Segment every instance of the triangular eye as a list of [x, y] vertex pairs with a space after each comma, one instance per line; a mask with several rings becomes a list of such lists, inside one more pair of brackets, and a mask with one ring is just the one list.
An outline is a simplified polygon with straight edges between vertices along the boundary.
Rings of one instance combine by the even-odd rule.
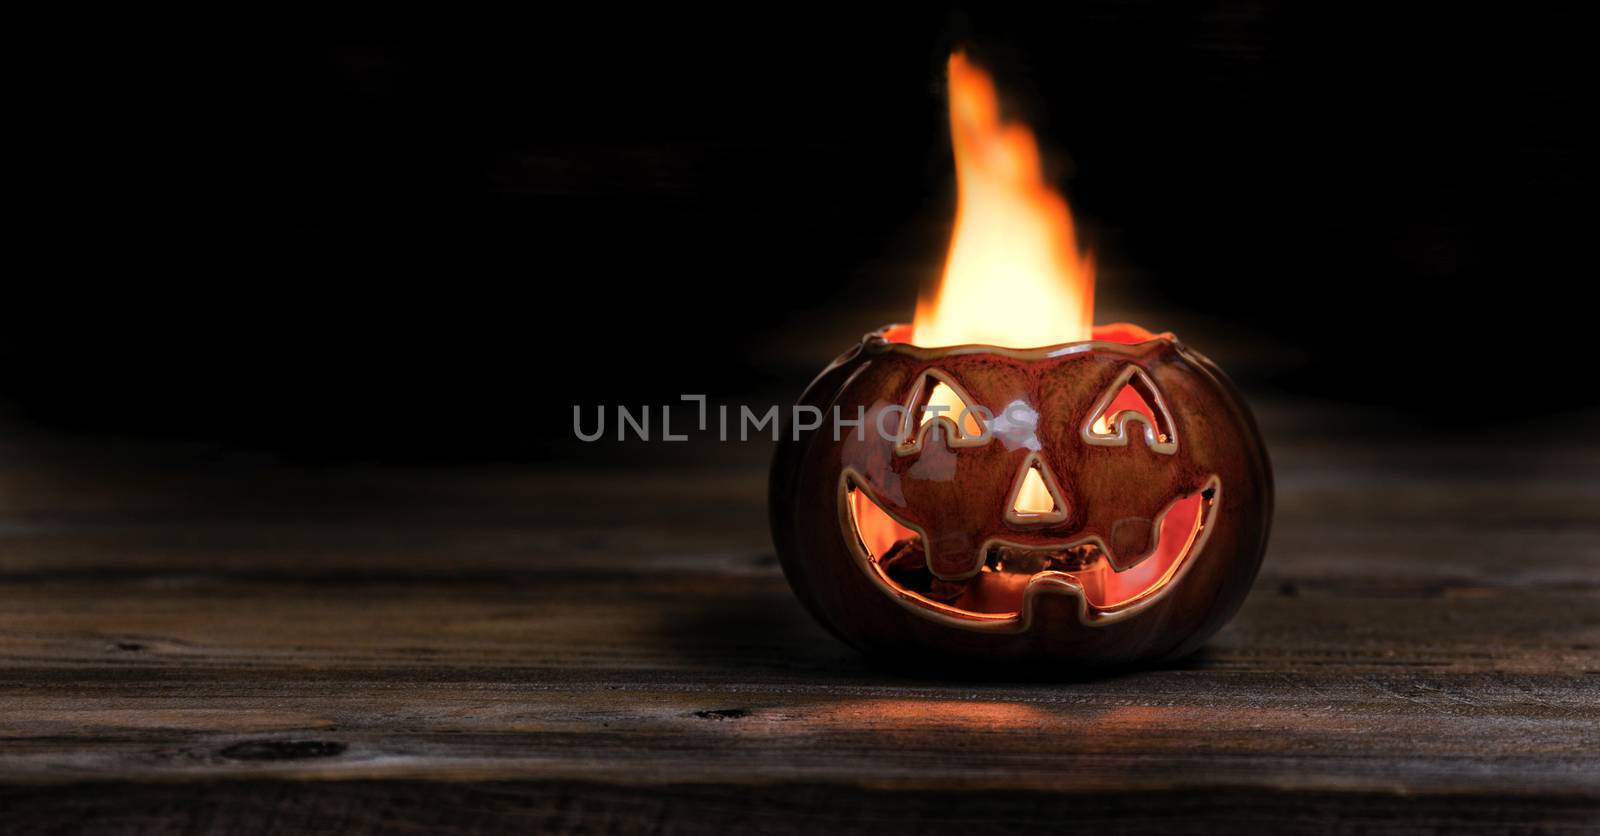
[[1159, 393], [1143, 370], [1130, 365], [1117, 379], [1096, 404], [1083, 428], [1083, 437], [1088, 443], [1103, 446], [1125, 446], [1128, 441], [1128, 426], [1135, 423], [1142, 424], [1147, 445], [1154, 452], [1169, 454], [1176, 452], [1177, 441], [1174, 428]]
[[964, 438], [976, 438], [984, 433], [984, 423], [982, 415], [947, 383], [938, 382], [930, 391], [921, 420], [922, 425], [938, 416], [948, 417], [956, 422], [959, 434]]
[[1136, 413], [1146, 419], [1147, 423], [1157, 424], [1156, 411], [1146, 398], [1131, 384], [1125, 382], [1107, 407], [1101, 410], [1092, 422], [1091, 429], [1092, 434], [1109, 436], [1115, 434], [1115, 425], [1121, 413], [1128, 412]]
[[955, 426], [955, 437], [948, 441], [953, 446], [971, 446], [986, 443], [989, 439], [987, 432], [987, 419], [991, 416], [988, 410], [975, 403], [945, 374], [936, 370], [928, 370], [913, 389], [907, 404], [902, 431], [903, 442], [900, 452], [903, 454], [920, 450], [923, 427], [943, 417]]

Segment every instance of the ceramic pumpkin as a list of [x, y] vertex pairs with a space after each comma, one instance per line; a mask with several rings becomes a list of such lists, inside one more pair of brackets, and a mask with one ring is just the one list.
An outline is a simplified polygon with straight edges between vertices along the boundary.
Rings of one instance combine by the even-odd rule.
[[1027, 350], [974, 346], [925, 349], [903, 342], [909, 330], [900, 325], [875, 332], [824, 370], [799, 401], [825, 415], [821, 428], [782, 436], [771, 474], [771, 519], [778, 555], [795, 593], [819, 620], [852, 645], [872, 654], [994, 661], [1062, 661], [1093, 665], [1115, 665], [1175, 657], [1195, 649], [1237, 610], [1252, 583], [1264, 551], [1271, 516], [1272, 486], [1267, 455], [1249, 410], [1216, 365], [1167, 334], [1153, 335], [1132, 325], [1097, 328], [1091, 341]]

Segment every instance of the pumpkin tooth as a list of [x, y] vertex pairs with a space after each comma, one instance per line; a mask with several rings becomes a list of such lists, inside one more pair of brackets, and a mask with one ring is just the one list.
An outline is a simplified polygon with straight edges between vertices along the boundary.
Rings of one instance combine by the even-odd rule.
[[912, 537], [898, 541], [883, 557], [878, 559], [878, 564], [893, 582], [904, 589], [942, 603], [954, 603], [967, 591], [971, 579], [948, 581], [935, 577], [928, 568], [926, 557], [920, 538]]

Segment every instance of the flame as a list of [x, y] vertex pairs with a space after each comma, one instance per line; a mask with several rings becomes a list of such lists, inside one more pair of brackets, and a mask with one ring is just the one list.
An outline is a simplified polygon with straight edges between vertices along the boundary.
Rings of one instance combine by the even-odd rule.
[[1002, 121], [997, 93], [991, 78], [958, 51], [948, 61], [950, 127], [957, 175], [958, 203], [952, 239], [942, 280], [932, 299], [919, 300], [911, 341], [920, 346], [979, 344], [1015, 347], [1034, 347], [1090, 339], [1092, 330], [1093, 264], [1078, 248], [1073, 222], [1066, 201], [1044, 179], [1036, 139], [1024, 124]]

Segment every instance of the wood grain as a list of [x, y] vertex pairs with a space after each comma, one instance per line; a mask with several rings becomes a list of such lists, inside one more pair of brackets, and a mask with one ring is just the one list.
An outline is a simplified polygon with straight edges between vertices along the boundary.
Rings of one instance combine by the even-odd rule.
[[115, 445], [12, 434], [0, 447], [0, 791], [6, 832], [793, 832], [996, 832], [1068, 823], [1112, 831], [1207, 832], [1224, 825], [1253, 831], [1588, 830], [1600, 815], [1600, 445], [1350, 439], [1331, 431], [1351, 418], [1304, 405], [1267, 403], [1261, 411], [1278, 474], [1279, 508], [1265, 569], [1240, 616], [1198, 655], [1180, 665], [1093, 680], [953, 681], [873, 668], [810, 621], [789, 593], [766, 540], [763, 444], [698, 448], [646, 467], [424, 469], [302, 466], [192, 446]]

